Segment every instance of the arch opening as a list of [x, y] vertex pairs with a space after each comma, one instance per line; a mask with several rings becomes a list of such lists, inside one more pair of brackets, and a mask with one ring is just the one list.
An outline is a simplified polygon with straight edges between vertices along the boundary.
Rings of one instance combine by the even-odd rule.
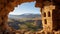
[[[13, 25], [12, 28], [14, 29], [16, 27], [17, 30], [20, 29], [21, 30], [21, 26], [22, 26], [22, 29], [24, 29], [24, 28], [27, 29], [27, 27], [30, 27], [28, 28], [29, 31], [31, 29], [32, 30], [33, 29], [33, 30], [36, 30], [37, 29], [37, 30], [41, 30], [42, 29], [41, 13], [40, 13], [40, 9], [35, 7], [35, 4], [36, 2], [30, 2], [30, 3], [22, 3], [21, 5], [18, 5], [19, 6], [14, 9], [14, 11], [12, 12], [8, 16], [9, 18], [8, 21], [12, 21], [8, 23], [10, 27], [11, 25]], [[13, 26], [17, 24], [18, 25], [18, 27], [17, 26]], [[16, 24], [15, 22], [17, 22]], [[19, 16], [17, 17], [17, 16]], [[27, 22], [25, 23], [25, 22]], [[12, 23], [14, 23], [12, 24]], [[28, 25], [26, 26], [26, 25]], [[27, 15], [28, 15], [28, 16]], [[33, 22], [33, 23], [32, 22]], [[24, 24], [23, 24], [24, 23]], [[21, 25], [22, 24], [22, 25]], [[24, 25], [24, 26], [23, 25]], [[33, 27], [32, 27], [33, 26]]]

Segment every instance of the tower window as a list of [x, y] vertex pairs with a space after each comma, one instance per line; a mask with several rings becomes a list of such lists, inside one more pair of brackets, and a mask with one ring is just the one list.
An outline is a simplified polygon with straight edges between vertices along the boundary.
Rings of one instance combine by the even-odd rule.
[[49, 11], [48, 13], [48, 17], [50, 17], [51, 16]]
[[44, 17], [46, 17], [46, 13], [44, 11]]
[[44, 20], [45, 24], [47, 24], [47, 20], [45, 18]]

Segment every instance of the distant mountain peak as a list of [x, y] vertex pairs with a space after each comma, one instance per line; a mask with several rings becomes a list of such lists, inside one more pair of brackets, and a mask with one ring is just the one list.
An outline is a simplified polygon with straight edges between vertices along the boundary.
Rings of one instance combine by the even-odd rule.
[[8, 15], [9, 18], [15, 19], [26, 18], [30, 18], [41, 17], [41, 15], [39, 14], [27, 13], [25, 13], [21, 15]]

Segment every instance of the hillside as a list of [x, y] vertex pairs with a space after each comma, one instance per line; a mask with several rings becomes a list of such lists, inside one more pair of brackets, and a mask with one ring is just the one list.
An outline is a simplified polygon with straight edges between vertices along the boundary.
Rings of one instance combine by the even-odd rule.
[[[41, 15], [40, 14], [36, 14], [26, 13], [27, 14], [17, 15], [9, 15], [8, 23], [9, 25], [10, 26], [15, 29], [19, 29], [20, 26], [17, 25], [21, 24], [19, 25], [25, 25], [25, 23], [31, 24], [32, 23], [39, 27], [40, 28], [42, 28]], [[37, 18], [37, 22], [36, 20]], [[36, 21], [36, 22], [35, 23], [35, 21]]]

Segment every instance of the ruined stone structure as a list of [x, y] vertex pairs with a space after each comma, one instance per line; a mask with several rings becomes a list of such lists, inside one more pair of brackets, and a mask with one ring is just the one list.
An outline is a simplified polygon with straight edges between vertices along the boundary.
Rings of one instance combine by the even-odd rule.
[[43, 31], [39, 33], [44, 34], [60, 34], [60, 30], [59, 32], [60, 28], [60, 0], [0, 0], [0, 34], [4, 34], [5, 30], [8, 30], [12, 32], [12, 29], [8, 26], [7, 22], [8, 16], [9, 13], [14, 10], [14, 7], [16, 7], [20, 4], [24, 3], [25, 2], [31, 2], [36, 1], [36, 3], [35, 7], [37, 7], [41, 8], [42, 21], [43, 27]]
[[[60, 22], [60, 17], [59, 17], [59, 14], [60, 14], [59, 10], [60, 11], [60, 7], [59, 7], [60, 6], [60, 3], [59, 0], [46, 0], [46, 1], [42, 1], [42, 3], [40, 4], [40, 6], [39, 5], [36, 5], [38, 7], [38, 6], [41, 7], [42, 23], [43, 24], [43, 31], [44, 31], [44, 34], [60, 34], [60, 25], [59, 25], [60, 23], [59, 22]], [[38, 2], [40, 2], [38, 1]], [[39, 3], [38, 4], [39, 4]]]

